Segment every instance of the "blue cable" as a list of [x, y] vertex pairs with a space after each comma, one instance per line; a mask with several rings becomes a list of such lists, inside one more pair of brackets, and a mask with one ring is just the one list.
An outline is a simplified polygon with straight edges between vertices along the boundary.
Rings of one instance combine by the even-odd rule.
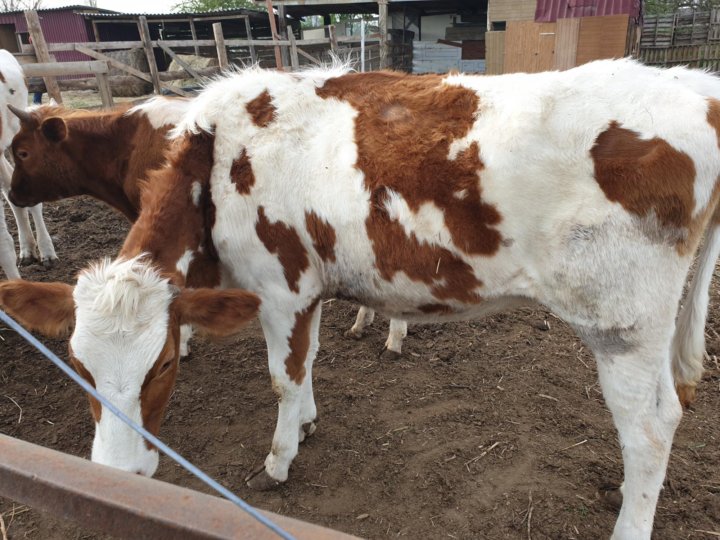
[[122, 421], [189, 472], [246, 512], [285, 540], [295, 540], [292, 536], [259, 512], [184, 458], [142, 427], [136, 424], [98, 392], [71, 368], [31, 334], [0, 309], [0, 318], [23, 338], [36, 348], [67, 375], [101, 403]]

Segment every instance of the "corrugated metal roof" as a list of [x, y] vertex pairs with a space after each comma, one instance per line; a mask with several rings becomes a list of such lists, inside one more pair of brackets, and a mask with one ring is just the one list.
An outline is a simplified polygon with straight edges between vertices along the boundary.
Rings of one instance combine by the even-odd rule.
[[[204, 12], [144, 13], [134, 13], [112, 12], [108, 11], [103, 13], [89, 12], [83, 12], [79, 13], [88, 18], [116, 19], [131, 18], [145, 16], [149, 19], [155, 18], [172, 19], [203, 18], [211, 18], [214, 16], [241, 15], [260, 16], [267, 17], [267, 12], [263, 10], [247, 8], [236, 8], [234, 9], [227, 8]], [[87, 6], [83, 8], [87, 11]]]
[[540, 22], [555, 22], [557, 19], [590, 16], [598, 16], [622, 14], [626, 14], [636, 19], [640, 17], [641, 5], [641, 0], [537, 0], [535, 17], [535, 21]]
[[[47, 12], [72, 11], [80, 11], [87, 12], [88, 10], [95, 11], [99, 13], [118, 13], [114, 11], [101, 8], [91, 8], [86, 5], [70, 5], [66, 6], [51, 8], [39, 8], [35, 10], [40, 14]], [[18, 14], [24, 16], [24, 10], [17, 10], [13, 11], [2, 12], [3, 15]]]

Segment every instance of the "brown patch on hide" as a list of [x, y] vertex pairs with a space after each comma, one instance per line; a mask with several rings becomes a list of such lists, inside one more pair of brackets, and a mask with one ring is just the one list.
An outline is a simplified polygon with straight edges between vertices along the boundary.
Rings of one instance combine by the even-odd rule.
[[[77, 373], [94, 388], [97, 388], [93, 377], [80, 361], [73, 355], [72, 348], [68, 345], [69, 353], [70, 363]], [[87, 396], [89, 401], [91, 414], [96, 424], [100, 421], [102, 413], [102, 406], [98, 400], [89, 394]]]
[[[161, 169], [150, 172], [149, 182], [143, 191], [142, 210], [139, 218], [131, 229], [120, 252], [120, 256], [127, 259], [146, 252], [160, 270], [172, 276], [175, 284], [197, 287], [212, 287], [218, 285], [220, 273], [218, 256], [212, 240], [212, 229], [215, 219], [215, 209], [209, 187], [210, 174], [213, 163], [214, 136], [205, 132], [189, 135], [175, 142], [168, 156], [168, 163]], [[181, 275], [176, 266], [186, 250], [192, 250], [193, 256], [187, 276]], [[200, 200], [197, 206], [192, 201], [192, 185], [195, 181], [201, 184]]]
[[305, 362], [310, 344], [310, 328], [313, 316], [320, 299], [316, 299], [309, 307], [302, 311], [295, 314], [295, 323], [291, 334], [288, 339], [288, 344], [290, 348], [290, 352], [285, 361], [286, 371], [291, 380], [300, 386], [306, 373]]
[[243, 150], [241, 156], [232, 163], [230, 174], [231, 179], [240, 195], [246, 195], [250, 193], [252, 187], [255, 183], [255, 179], [250, 161], [245, 150]]
[[269, 92], [265, 90], [258, 96], [249, 102], [246, 107], [247, 112], [249, 113], [253, 121], [253, 123], [259, 127], [265, 127], [273, 121], [275, 117], [276, 109], [272, 103], [272, 98]]
[[0, 82], [2, 83], [6, 83], [6, 79], [3, 73], [0, 70]]
[[266, 218], [264, 207], [260, 206], [258, 210], [258, 220], [256, 224], [256, 233], [269, 252], [277, 254], [284, 271], [285, 278], [290, 289], [295, 292], [299, 292], [299, 282], [301, 275], [309, 266], [309, 262], [307, 253], [296, 230], [292, 227], [280, 221], [272, 223]]
[[326, 221], [312, 211], [305, 213], [307, 231], [310, 235], [313, 241], [313, 247], [322, 260], [326, 262], [334, 262], [336, 258], [334, 249], [336, 241], [336, 234], [334, 228]]
[[419, 241], [413, 232], [408, 236], [403, 227], [398, 221], [390, 219], [383, 210], [384, 198], [376, 191], [372, 205], [371, 213], [365, 223], [376, 257], [375, 264], [383, 279], [391, 281], [396, 273], [403, 272], [412, 280], [422, 282], [430, 286], [433, 296], [439, 300], [453, 299], [469, 303], [481, 302], [481, 298], [474, 289], [481, 287], [482, 283], [475, 275], [471, 266], [445, 248]]
[[453, 159], [449, 158], [451, 144], [467, 135], [475, 120], [479, 104], [478, 96], [470, 89], [442, 83], [442, 77], [434, 75], [416, 76], [387, 72], [365, 74], [351, 74], [328, 80], [317, 92], [322, 98], [334, 98], [348, 102], [358, 113], [355, 124], [355, 134], [358, 150], [357, 168], [365, 174], [365, 187], [371, 194], [371, 210], [365, 225], [374, 250], [376, 265], [384, 279], [391, 280], [397, 272], [404, 272], [410, 279], [430, 284], [437, 299], [454, 299], [466, 302], [480, 301], [475, 289], [481, 285], [470, 266], [447, 249], [419, 240], [412, 232], [408, 235], [398, 221], [390, 218], [384, 206], [390, 191], [399, 194], [413, 212], [418, 212], [423, 205], [430, 203], [443, 212], [445, 224], [457, 249], [471, 255], [491, 256], [499, 250], [502, 238], [494, 227], [500, 223], [501, 215], [495, 207], [481, 201], [481, 172], [484, 166], [480, 158], [478, 145], [475, 141], [459, 151]]
[[[451, 143], [466, 136], [474, 123], [479, 105], [477, 94], [468, 88], [442, 84], [442, 77], [435, 75], [414, 76], [389, 72], [374, 72], [363, 74], [351, 74], [328, 80], [316, 93], [321, 97], [347, 101], [358, 113], [355, 124], [355, 133], [358, 150], [357, 168], [365, 174], [365, 188], [372, 193], [373, 202], [378, 199], [377, 192], [391, 190], [401, 195], [412, 211], [417, 212], [424, 203], [432, 203], [444, 212], [446, 225], [457, 248], [471, 255], [492, 255], [500, 249], [501, 236], [494, 226], [500, 223], [502, 217], [494, 206], [481, 202], [481, 172], [484, 166], [480, 159], [478, 146], [475, 141], [450, 160], [449, 156]], [[378, 259], [388, 255], [375, 251]], [[465, 193], [463, 198], [455, 196], [459, 192]]]
[[[141, 187], [150, 170], [162, 166], [171, 143], [165, 136], [172, 125], [155, 129], [143, 113], [126, 114], [130, 104], [124, 104], [109, 110], [93, 111], [79, 111], [57, 106], [43, 106], [30, 112], [32, 121], [21, 123], [21, 128], [13, 142], [13, 154], [16, 160], [10, 195], [16, 203], [26, 206], [81, 195], [89, 195], [103, 201], [121, 212], [132, 222], [137, 219], [140, 207]], [[46, 126], [54, 125], [67, 135], [61, 140], [53, 140]], [[18, 159], [18, 152], [27, 153], [26, 159]]]
[[617, 122], [612, 122], [608, 128], [598, 136], [590, 152], [594, 162], [595, 178], [608, 199], [619, 203], [629, 212], [644, 218], [654, 213], [662, 227], [673, 229], [690, 227], [694, 203], [695, 166], [690, 156], [674, 148], [661, 138], [641, 139], [638, 133], [621, 127]]
[[[162, 420], [176, 381], [179, 357], [180, 329], [176, 316], [171, 313], [170, 322], [166, 341], [159, 355], [146, 375], [141, 387], [140, 397], [141, 415], [143, 422], [143, 427], [154, 435], [158, 434]], [[145, 440], [146, 449], [154, 450], [156, 446]]]

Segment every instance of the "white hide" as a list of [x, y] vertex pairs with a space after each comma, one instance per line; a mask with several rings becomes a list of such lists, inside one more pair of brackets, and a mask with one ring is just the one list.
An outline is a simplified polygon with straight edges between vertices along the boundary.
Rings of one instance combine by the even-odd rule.
[[154, 129], [159, 129], [165, 126], [173, 126], [182, 119], [183, 115], [187, 112], [190, 102], [190, 100], [182, 98], [170, 98], [161, 96], [157, 96], [133, 107], [127, 111], [126, 115], [137, 114], [144, 114], [148, 119]]
[[[596, 355], [601, 386], [619, 432], [625, 466], [624, 503], [613, 534], [614, 539], [650, 539], [655, 508], [675, 429], [681, 413], [671, 374], [670, 349], [675, 327], [674, 317], [693, 253], [680, 254], [674, 242], [666, 241], [654, 216], [637, 217], [606, 197], [595, 178], [590, 149], [613, 121], [647, 139], [658, 137], [689, 156], [696, 168], [694, 215], [706, 211], [720, 171], [717, 132], [707, 121], [708, 99], [689, 87], [720, 89], [720, 84], [710, 75], [694, 73], [686, 80], [628, 60], [594, 62], [565, 72], [492, 76], [449, 75], [441, 84], [461, 86], [477, 93], [479, 106], [468, 135], [451, 143], [448, 160], [476, 143], [484, 166], [478, 177], [483, 203], [494, 205], [502, 218], [496, 228], [503, 240], [497, 254], [470, 256], [455, 245], [438, 208], [428, 203], [415, 213], [399, 193], [394, 193], [385, 205], [389, 215], [423, 242], [448, 249], [473, 269], [483, 301], [473, 305], [443, 298], [453, 314], [423, 313], [419, 306], [437, 303], [432, 284], [419, 283], [400, 271], [386, 281], [375, 266], [375, 255], [365, 224], [371, 206], [362, 171], [357, 168], [356, 112], [349, 103], [315, 94], [327, 79], [341, 75], [341, 70], [289, 74], [252, 68], [214, 81], [189, 106], [174, 135], [212, 130], [215, 140], [210, 192], [217, 211], [212, 237], [221, 261], [224, 285], [252, 290], [262, 298], [260, 317], [267, 343], [270, 375], [279, 398], [278, 420], [264, 473], [269, 481], [284, 481], [304, 433], [313, 432], [316, 409], [312, 393], [312, 364], [318, 345], [321, 297], [337, 294], [356, 297], [367, 306], [407, 320], [430, 321], [476, 317], [525, 302], [545, 304], [572, 325]], [[113, 272], [93, 271], [100, 278], [76, 294], [78, 324], [72, 343], [91, 364], [87, 369], [106, 386], [128, 381], [127, 391], [137, 395], [144, 374], [164, 343], [170, 294], [166, 282], [154, 276], [147, 286], [119, 286]], [[256, 233], [259, 206], [271, 225], [279, 222], [297, 232], [311, 262], [295, 283], [289, 284], [279, 257], [267, 249]], [[109, 335], [97, 332], [102, 323], [94, 303], [99, 293], [120, 303], [107, 315], [112, 319], [124, 314], [128, 290], [147, 293], [149, 301], [139, 301], [142, 331]], [[292, 380], [286, 365], [295, 322], [311, 310], [309, 345], [303, 381]], [[335, 230], [334, 262], [325, 262], [315, 252], [305, 222], [308, 211], [325, 221]], [[232, 162], [246, 153], [256, 180], [249, 194], [239, 194], [230, 177]], [[272, 122], [262, 128], [255, 125], [245, 105], [267, 91], [275, 110]], [[130, 376], [112, 368], [132, 364]], [[107, 355], [123, 360], [106, 365]], [[136, 261], [139, 275], [145, 263]]]
[[[76, 308], [76, 325], [70, 343], [74, 355], [93, 377], [96, 389], [130, 418], [142, 426], [140, 395], [142, 383], [164, 346], [168, 332], [169, 310], [172, 294], [168, 281], [143, 261], [141, 256], [127, 261], [103, 262], [80, 273], [74, 292]], [[155, 472], [158, 462], [157, 451], [148, 450], [143, 439], [103, 407], [100, 420], [96, 427], [92, 453], [93, 461], [125, 470], [150, 476]]]

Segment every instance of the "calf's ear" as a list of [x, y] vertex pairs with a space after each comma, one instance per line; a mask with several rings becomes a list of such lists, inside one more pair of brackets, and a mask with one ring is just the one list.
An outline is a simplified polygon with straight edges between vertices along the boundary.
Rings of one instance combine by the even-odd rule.
[[179, 318], [180, 324], [189, 324], [201, 332], [214, 337], [227, 337], [238, 333], [259, 311], [260, 301], [259, 297], [250, 292], [238, 289], [218, 290], [206, 288], [198, 289], [183, 289], [176, 298], [173, 305]]
[[74, 303], [72, 295], [73, 287], [63, 283], [42, 283], [19, 280], [0, 282], [0, 307], [29, 330], [39, 332], [48, 337], [59, 337], [68, 335], [74, 324]]
[[57, 117], [51, 117], [44, 120], [41, 125], [41, 129], [44, 136], [50, 141], [56, 143], [63, 141], [66, 138], [68, 133], [66, 124], [63, 118]]

